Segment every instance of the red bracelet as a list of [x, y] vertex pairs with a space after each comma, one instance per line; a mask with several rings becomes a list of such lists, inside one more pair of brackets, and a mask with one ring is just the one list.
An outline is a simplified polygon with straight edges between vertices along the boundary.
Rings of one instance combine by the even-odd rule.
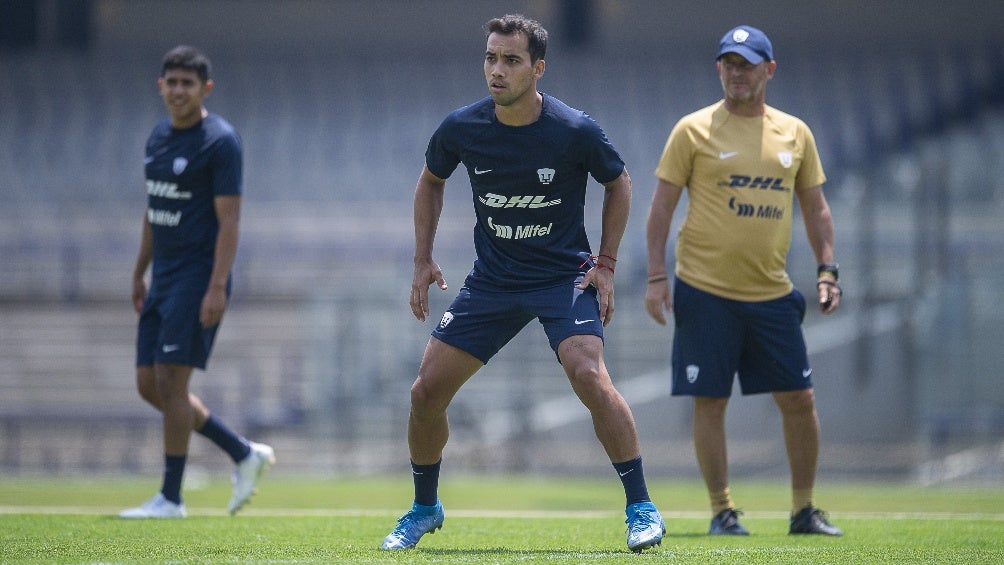
[[607, 258], [612, 260], [616, 263], [617, 259], [610, 256], [602, 254], [598, 256], [589, 256], [587, 260], [582, 263], [579, 267], [580, 269], [593, 262], [593, 268], [600, 267], [609, 269], [612, 273], [615, 272], [615, 268], [611, 266], [600, 263], [599, 260], [601, 258]]

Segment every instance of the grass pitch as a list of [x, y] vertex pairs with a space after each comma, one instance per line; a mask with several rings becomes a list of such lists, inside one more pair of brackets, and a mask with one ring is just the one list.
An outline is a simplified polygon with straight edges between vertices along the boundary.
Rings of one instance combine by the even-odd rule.
[[650, 492], [666, 519], [668, 531], [662, 545], [637, 556], [626, 550], [622, 492], [616, 479], [560, 479], [444, 476], [441, 494], [448, 515], [442, 531], [424, 537], [416, 550], [386, 553], [377, 547], [412, 501], [409, 477], [309, 479], [268, 475], [251, 505], [234, 518], [225, 513], [230, 485], [220, 480], [184, 490], [189, 519], [164, 521], [130, 521], [117, 519], [117, 511], [148, 499], [159, 485], [154, 478], [61, 479], [57, 478], [7, 478], [0, 482], [0, 562], [10, 563], [604, 563], [672, 562], [677, 563], [832, 563], [836, 564], [913, 563], [1004, 563], [1004, 490], [996, 486], [962, 487], [919, 487], [905, 484], [841, 483], [820, 486], [817, 501], [846, 534], [841, 538], [787, 535], [788, 492], [785, 483], [734, 483], [732, 493], [746, 511], [742, 521], [753, 535], [737, 539], [705, 536], [710, 516], [702, 484], [690, 481], [650, 481]]

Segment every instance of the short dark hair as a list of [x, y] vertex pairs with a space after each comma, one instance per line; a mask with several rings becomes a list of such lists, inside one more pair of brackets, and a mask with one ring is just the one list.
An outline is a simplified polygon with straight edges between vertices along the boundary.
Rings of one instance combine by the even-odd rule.
[[172, 49], [165, 54], [162, 62], [161, 73], [162, 78], [168, 70], [175, 69], [180, 69], [194, 71], [198, 76], [202, 83], [206, 83], [209, 79], [211, 65], [209, 59], [195, 48], [188, 46], [182, 45]]
[[546, 54], [548, 31], [538, 22], [519, 14], [509, 14], [499, 18], [494, 18], [485, 23], [486, 37], [492, 33], [498, 33], [504, 35], [513, 35], [519, 33], [526, 35], [528, 42], [528, 49], [532, 64], [544, 58]]

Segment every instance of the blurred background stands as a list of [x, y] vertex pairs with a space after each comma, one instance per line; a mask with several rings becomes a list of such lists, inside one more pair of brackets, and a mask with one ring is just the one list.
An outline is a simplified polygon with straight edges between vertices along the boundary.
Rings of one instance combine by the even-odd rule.
[[[206, 105], [235, 124], [245, 143], [245, 197], [235, 293], [209, 371], [194, 384], [215, 410], [253, 438], [277, 444], [286, 472], [343, 473], [399, 471], [407, 465], [404, 437], [409, 391], [431, 324], [414, 323], [406, 304], [412, 261], [411, 198], [428, 138], [448, 111], [486, 95], [480, 70], [481, 24], [500, 13], [494, 2], [256, 0], [244, 2], [38, 0], [0, 4], [0, 308], [0, 463], [7, 472], [150, 472], [157, 462], [159, 417], [138, 399], [132, 382], [134, 317], [127, 299], [144, 204], [141, 161], [145, 137], [164, 113], [155, 85], [161, 54], [178, 43], [192, 43], [211, 56], [217, 88]], [[670, 329], [658, 328], [643, 311], [644, 221], [653, 184], [651, 175], [669, 130], [679, 117], [721, 98], [712, 58], [716, 40], [737, 22], [757, 25], [772, 37], [779, 63], [767, 103], [805, 119], [816, 135], [827, 174], [847, 303], [835, 318], [809, 313], [806, 322], [824, 433], [822, 474], [924, 480], [1001, 480], [1004, 399], [994, 368], [1001, 366], [1004, 229], [1001, 225], [1004, 148], [1004, 62], [996, 23], [1004, 18], [999, 2], [962, 2], [950, 15], [909, 2], [910, 26], [901, 23], [905, 2], [843, 7], [780, 0], [757, 8], [735, 1], [705, 12], [672, 1], [519, 1], [505, 8], [539, 18], [553, 34], [542, 89], [595, 116], [624, 157], [635, 181], [635, 204], [620, 255], [616, 322], [608, 330], [607, 362], [637, 417], [649, 467], [665, 475], [694, 475], [688, 402], [668, 397]], [[464, 388], [451, 409], [450, 465], [479, 471], [606, 473], [585, 409], [576, 401], [538, 328], [523, 333]], [[770, 476], [786, 473], [779, 421], [768, 397], [735, 402], [728, 422], [736, 473]], [[436, 249], [452, 290], [433, 294], [433, 318], [446, 307], [473, 261], [469, 183], [458, 173], [450, 182]], [[812, 291], [814, 261], [796, 217], [790, 266], [799, 289]], [[206, 466], [226, 465], [196, 440], [192, 457]], [[593, 183], [589, 206], [591, 227], [598, 228], [601, 189]]]

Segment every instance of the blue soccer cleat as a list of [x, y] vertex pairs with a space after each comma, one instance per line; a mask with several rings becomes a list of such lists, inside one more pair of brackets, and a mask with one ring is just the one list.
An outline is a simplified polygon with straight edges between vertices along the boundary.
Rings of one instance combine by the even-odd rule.
[[435, 533], [436, 529], [441, 529], [445, 518], [444, 509], [438, 498], [435, 506], [425, 506], [414, 502], [410, 511], [398, 519], [398, 525], [383, 541], [380, 549], [389, 550], [397, 550], [414, 548], [425, 533]]
[[628, 505], [626, 509], [627, 537], [627, 546], [633, 552], [639, 553], [643, 550], [660, 544], [665, 532], [665, 524], [660, 514], [652, 502], [643, 502]]

